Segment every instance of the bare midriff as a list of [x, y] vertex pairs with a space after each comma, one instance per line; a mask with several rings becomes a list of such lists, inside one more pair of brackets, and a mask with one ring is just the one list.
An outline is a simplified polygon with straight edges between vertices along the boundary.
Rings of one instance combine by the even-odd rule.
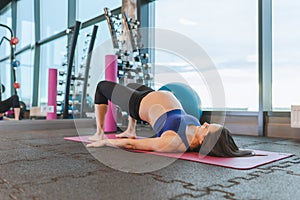
[[169, 111], [177, 109], [182, 109], [182, 107], [180, 103], [177, 98], [173, 95], [173, 93], [166, 91], [156, 91], [148, 94], [143, 98], [140, 104], [139, 114], [141, 119], [149, 123], [153, 126], [157, 119], [163, 114]]

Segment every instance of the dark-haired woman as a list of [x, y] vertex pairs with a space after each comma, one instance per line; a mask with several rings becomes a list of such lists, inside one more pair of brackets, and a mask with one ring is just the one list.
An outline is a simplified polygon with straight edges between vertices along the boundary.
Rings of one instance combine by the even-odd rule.
[[[165, 91], [156, 91], [146, 86], [135, 83], [131, 83], [126, 86], [107, 81], [100, 81], [97, 87], [95, 95], [95, 111], [97, 127], [97, 132], [89, 138], [93, 143], [86, 145], [89, 147], [97, 147], [108, 146], [163, 152], [174, 152], [197, 151], [204, 155], [208, 155], [222, 157], [233, 157], [250, 156], [254, 154], [250, 151], [244, 150], [239, 150], [232, 137], [229, 131], [221, 125], [205, 123], [201, 126], [198, 119], [185, 113], [179, 101], [171, 92]], [[117, 134], [118, 139], [103, 139], [104, 135], [103, 128], [105, 116], [107, 109], [108, 100], [119, 106], [129, 113], [129, 122], [127, 130], [120, 134]], [[153, 127], [157, 137], [153, 138], [136, 139], [136, 131], [135, 133], [136, 120], [142, 120], [147, 122]]]
[[19, 97], [16, 95], [12, 95], [11, 97], [3, 101], [0, 101], [0, 119], [3, 119], [3, 113], [4, 113], [11, 109], [12, 107], [14, 110], [14, 118], [15, 120], [19, 120], [20, 114], [20, 106]]

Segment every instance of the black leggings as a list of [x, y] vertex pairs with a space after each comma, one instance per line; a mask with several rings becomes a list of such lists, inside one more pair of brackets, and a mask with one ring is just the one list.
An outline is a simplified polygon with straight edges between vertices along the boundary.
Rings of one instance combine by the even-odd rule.
[[98, 83], [95, 95], [95, 99], [94, 103], [97, 104], [108, 104], [108, 100], [109, 100], [116, 105], [117, 105], [124, 111], [128, 112], [131, 117], [137, 120], [141, 120], [139, 116], [139, 108], [141, 100], [149, 93], [155, 90], [153, 90], [153, 89], [143, 85], [136, 83], [130, 83], [126, 86], [121, 85], [113, 82], [106, 81], [102, 81]]
[[3, 113], [8, 111], [9, 110], [11, 109], [9, 108], [18, 108], [20, 107], [19, 98], [17, 95], [14, 95], [9, 98], [3, 101], [0, 101], [0, 113]]

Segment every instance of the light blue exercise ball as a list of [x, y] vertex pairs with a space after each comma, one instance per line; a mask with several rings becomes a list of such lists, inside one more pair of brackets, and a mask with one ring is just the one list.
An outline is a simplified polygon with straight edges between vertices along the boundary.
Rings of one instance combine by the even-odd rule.
[[182, 105], [182, 106], [186, 113], [190, 114], [199, 119], [202, 116], [201, 101], [200, 97], [198, 95], [195, 90], [188, 85], [183, 83], [177, 82], [173, 82], [175, 83], [169, 83], [158, 89], [160, 90], [169, 91], [173, 93], [175, 97], [179, 100]]

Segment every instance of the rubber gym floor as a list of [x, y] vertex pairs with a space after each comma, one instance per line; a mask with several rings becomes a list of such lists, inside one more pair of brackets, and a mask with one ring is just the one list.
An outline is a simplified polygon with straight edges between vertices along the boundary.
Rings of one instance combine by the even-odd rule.
[[[36, 120], [22, 120], [18, 122], [12, 121], [0, 123], [0, 155], [1, 159], [0, 166], [0, 200], [15, 200], [22, 199], [31, 200], [54, 199], [58, 200], [109, 199], [138, 200], [143, 199], [152, 200], [171, 199], [177, 200], [190, 199], [264, 199], [299, 199], [300, 193], [299, 187], [300, 183], [300, 154], [299, 141], [286, 139], [243, 136], [233, 136], [239, 146], [243, 148], [289, 153], [293, 152], [294, 156], [249, 170], [238, 170], [179, 160], [174, 160], [168, 165], [158, 170], [140, 173], [128, 172], [110, 167], [97, 159], [86, 148], [83, 143], [77, 143], [63, 140], [64, 136], [74, 136], [78, 135], [76, 127], [81, 127], [80, 131], [93, 133], [94, 128], [91, 122], [83, 120], [74, 124], [74, 120], [56, 120], [52, 121]], [[107, 147], [91, 150], [93, 151], [101, 151], [110, 156], [112, 160], [118, 157], [121, 162], [133, 164], [138, 167], [140, 163], [136, 163], [128, 156], [124, 155], [117, 149]], [[157, 162], [165, 162], [167, 158], [158, 157], [153, 155], [143, 155], [145, 159], [153, 160]], [[151, 134], [151, 130], [141, 125], [138, 129], [138, 134]]]

